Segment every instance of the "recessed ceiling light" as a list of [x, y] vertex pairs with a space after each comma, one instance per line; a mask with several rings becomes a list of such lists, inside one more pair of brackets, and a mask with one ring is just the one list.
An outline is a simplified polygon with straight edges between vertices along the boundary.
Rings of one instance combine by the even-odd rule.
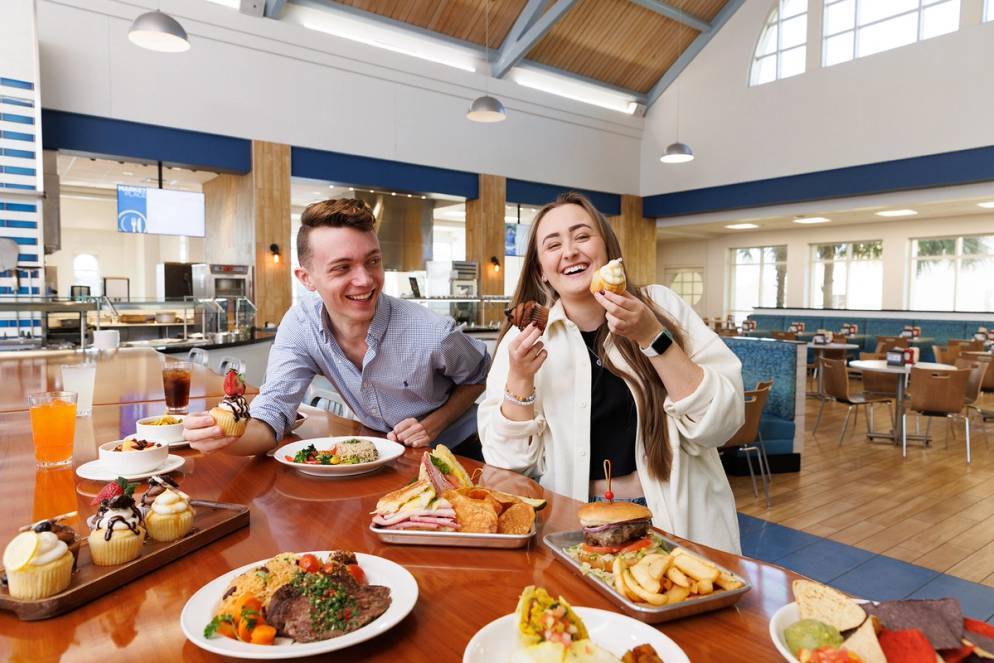
[[758, 228], [759, 226], [755, 224], [749, 223], [740, 223], [736, 224], [726, 225], [725, 228], [737, 230], [752, 229]]
[[994, 208], [994, 201], [990, 201], [986, 202], [978, 203], [978, 206], [982, 208]]
[[129, 171], [122, 171], [122, 175], [125, 176], [133, 176], [134, 174], [133, 172]]
[[795, 218], [793, 222], [800, 224], [815, 224], [826, 223], [832, 221], [828, 218], [824, 217], [805, 217], [803, 218]]
[[917, 214], [917, 211], [909, 209], [899, 209], [897, 210], [889, 210], [878, 212], [877, 211], [876, 215], [884, 217], [897, 217], [912, 216]]

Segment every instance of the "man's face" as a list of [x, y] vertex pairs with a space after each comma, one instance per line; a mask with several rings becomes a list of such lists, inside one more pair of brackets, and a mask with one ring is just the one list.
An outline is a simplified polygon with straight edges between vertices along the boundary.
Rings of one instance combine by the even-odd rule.
[[310, 258], [307, 265], [303, 265], [295, 271], [296, 276], [308, 290], [317, 292], [322, 299], [333, 321], [337, 320], [356, 323], [368, 323], [374, 318], [377, 300], [384, 284], [384, 274], [379, 240], [374, 232], [364, 232], [350, 228], [317, 227], [309, 233]]

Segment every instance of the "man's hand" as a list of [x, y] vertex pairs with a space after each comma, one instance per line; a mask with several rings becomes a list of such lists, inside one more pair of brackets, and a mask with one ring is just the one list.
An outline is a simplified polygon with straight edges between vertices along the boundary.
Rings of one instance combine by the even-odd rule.
[[427, 430], [423, 424], [414, 418], [407, 418], [398, 423], [391, 432], [387, 433], [387, 438], [392, 441], [398, 442], [410, 447], [424, 447], [429, 445], [434, 439], [434, 434]]
[[211, 453], [228, 447], [241, 438], [225, 436], [221, 429], [217, 426], [213, 417], [207, 411], [188, 414], [184, 419], [183, 438], [195, 449], [204, 453]]

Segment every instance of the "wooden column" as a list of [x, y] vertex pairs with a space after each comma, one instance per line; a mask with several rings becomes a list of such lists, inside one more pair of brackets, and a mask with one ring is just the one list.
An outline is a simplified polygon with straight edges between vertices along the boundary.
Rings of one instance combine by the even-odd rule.
[[[290, 264], [291, 200], [291, 167], [290, 146], [258, 141], [252, 142], [253, 169], [252, 174], [254, 197], [255, 261], [255, 303], [257, 307], [257, 325], [262, 326], [266, 321], [278, 324], [292, 303]], [[280, 263], [274, 263], [270, 247], [274, 242], [280, 248]]]
[[[479, 178], [479, 198], [466, 201], [466, 260], [476, 262], [479, 267], [479, 295], [504, 295], [504, 276], [503, 271], [505, 267], [504, 244], [504, 220], [506, 196], [506, 177], [481, 174]], [[502, 315], [502, 305], [490, 305], [481, 308], [483, 318], [478, 323], [486, 324]], [[499, 272], [491, 262], [491, 257], [497, 257], [502, 267]]]
[[632, 282], [641, 285], [656, 283], [656, 254], [655, 223], [650, 219], [643, 218], [643, 202], [641, 197], [632, 195], [622, 195], [621, 212], [619, 216], [608, 217], [608, 221], [618, 238], [620, 243], [627, 275]]
[[204, 183], [206, 234], [204, 244], [204, 259], [207, 263], [253, 265], [255, 261], [254, 240], [254, 197], [252, 173], [244, 175], [223, 174]]

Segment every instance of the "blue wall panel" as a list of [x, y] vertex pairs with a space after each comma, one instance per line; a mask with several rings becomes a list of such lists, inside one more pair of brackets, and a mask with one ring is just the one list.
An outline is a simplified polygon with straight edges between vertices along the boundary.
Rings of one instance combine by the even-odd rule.
[[570, 191], [574, 191], [584, 194], [602, 214], [608, 216], [619, 215], [621, 211], [621, 195], [561, 186], [552, 185], [507, 178], [507, 202], [541, 206], [554, 201], [559, 194]]

